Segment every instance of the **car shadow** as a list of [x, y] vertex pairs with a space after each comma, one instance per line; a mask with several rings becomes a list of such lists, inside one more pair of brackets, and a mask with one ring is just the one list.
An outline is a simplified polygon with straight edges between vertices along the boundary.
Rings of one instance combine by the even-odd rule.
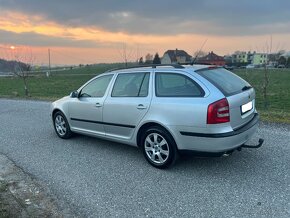
[[[180, 156], [173, 166], [172, 166], [164, 171], [174, 172], [177, 173], [186, 171], [188, 173], [193, 172], [197, 172], [201, 170], [206, 170], [207, 172], [215, 174], [218, 173], [223, 174], [226, 170], [228, 174], [229, 173], [235, 173], [236, 171], [253, 173], [257, 170], [260, 164], [259, 158], [264, 155], [261, 154], [262, 149], [259, 151], [256, 149], [250, 151], [249, 149], [245, 149], [240, 152], [238, 151], [233, 152], [229, 157], [223, 157], [201, 156], [198, 154], [192, 154], [180, 155]], [[145, 159], [140, 149], [136, 147], [124, 144], [114, 142], [102, 139], [81, 135], [76, 134], [70, 142], [77, 146], [81, 146], [86, 147], [89, 152], [95, 152], [108, 159], [114, 157], [118, 164], [122, 164], [122, 161], [131, 162], [135, 169], [144, 169], [144, 167], [148, 170], [156, 169], [148, 164]], [[263, 159], [267, 157], [264, 156]]]

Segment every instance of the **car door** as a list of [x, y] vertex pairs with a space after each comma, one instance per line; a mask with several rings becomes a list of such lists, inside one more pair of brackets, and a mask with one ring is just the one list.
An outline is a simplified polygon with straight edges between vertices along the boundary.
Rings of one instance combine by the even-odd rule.
[[145, 115], [149, 108], [152, 94], [151, 95], [150, 80], [150, 72], [137, 72], [135, 73], [119, 73], [116, 78], [111, 92], [106, 99], [104, 104], [103, 117], [105, 131], [107, 136], [113, 137], [121, 139], [130, 139], [136, 127], [140, 122]]
[[155, 85], [155, 95], [153, 95], [152, 101], [150, 109], [150, 115], [153, 116], [158, 117], [158, 120], [167, 126], [175, 126], [177, 133], [185, 128], [192, 127], [205, 128], [206, 122], [207, 101], [206, 96], [207, 89], [203, 86], [202, 88], [198, 82], [186, 72], [180, 71], [163, 71], [161, 68], [155, 71], [154, 81]]
[[111, 80], [112, 80], [113, 74], [105, 75], [96, 78], [89, 82], [80, 90], [78, 98], [74, 98], [69, 104], [68, 109], [70, 118], [70, 122], [72, 130], [78, 131], [80, 132], [101, 135], [105, 135], [104, 128], [102, 121], [103, 105], [106, 95], [106, 90], [107, 90]]

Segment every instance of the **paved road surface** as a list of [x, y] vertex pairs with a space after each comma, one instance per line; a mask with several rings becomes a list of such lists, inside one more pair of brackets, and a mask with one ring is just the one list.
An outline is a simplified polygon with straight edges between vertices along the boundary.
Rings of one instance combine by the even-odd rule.
[[5, 154], [26, 171], [47, 185], [57, 197], [62, 206], [72, 208], [76, 216], [95, 217], [109, 217], [113, 216], [126, 217], [267, 217], [290, 217], [290, 139], [289, 126], [275, 125], [261, 125], [255, 138], [262, 137], [266, 140], [260, 149], [238, 151], [228, 158], [199, 158], [187, 157], [181, 160], [172, 168], [168, 170], [158, 170], [147, 164], [139, 150], [133, 147], [83, 136], [77, 136], [69, 140], [62, 140], [57, 137], [52, 127], [49, 112], [50, 103], [44, 102], [8, 100], [3, 99], [0, 102], [0, 153]]

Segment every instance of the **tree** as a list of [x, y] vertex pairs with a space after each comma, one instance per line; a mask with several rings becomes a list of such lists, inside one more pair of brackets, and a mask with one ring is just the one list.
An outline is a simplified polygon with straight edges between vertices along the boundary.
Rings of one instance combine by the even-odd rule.
[[31, 71], [33, 63], [34, 58], [33, 58], [31, 50], [27, 49], [16, 48], [11, 50], [10, 59], [15, 60], [13, 65], [11, 68], [11, 72], [16, 76], [22, 79], [24, 87], [24, 93], [27, 98], [29, 96], [29, 92], [28, 83], [27, 81], [29, 77], [29, 72]]
[[161, 64], [161, 61], [158, 53], [156, 53], [153, 60], [153, 64]]
[[144, 64], [143, 57], [140, 57], [139, 61], [138, 59], [138, 62], [140, 65]]
[[286, 65], [287, 61], [287, 60], [284, 56], [280, 56], [280, 58], [278, 60], [278, 64], [281, 65]]
[[145, 57], [145, 64], [152, 64], [153, 56], [153, 54], [152, 56], [149, 52]]
[[[269, 69], [267, 67], [269, 60], [267, 60], [267, 61], [264, 65], [264, 77], [262, 83], [262, 91], [264, 103], [264, 109], [268, 109], [269, 104], [268, 99], [268, 87], [270, 82], [269, 75]], [[266, 52], [267, 58], [272, 52], [272, 35], [270, 38], [270, 44], [266, 43]]]
[[290, 57], [288, 57], [286, 62], [285, 66], [289, 67], [290, 65]]

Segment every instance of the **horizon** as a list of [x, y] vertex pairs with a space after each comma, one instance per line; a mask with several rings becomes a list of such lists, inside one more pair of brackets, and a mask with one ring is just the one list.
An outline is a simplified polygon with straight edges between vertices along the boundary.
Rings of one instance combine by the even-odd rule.
[[17, 54], [22, 53], [33, 55], [36, 65], [48, 64], [48, 50], [50, 48], [51, 64], [58, 65], [69, 65], [101, 63], [124, 62], [125, 58], [129, 62], [135, 61], [141, 57], [145, 57], [147, 53], [154, 54], [158, 52], [161, 58], [166, 50], [180, 49], [185, 51], [191, 56], [205, 44], [202, 50], [208, 52], [212, 51], [221, 56], [231, 54], [237, 51], [254, 51], [262, 53], [277, 52], [281, 50], [290, 51], [290, 22], [288, 10], [290, 2], [286, 0], [255, 2], [247, 0], [239, 3], [228, 0], [207, 0], [202, 2], [189, 0], [184, 0], [182, 4], [172, 0], [156, 2], [150, 0], [146, 2], [136, 1], [132, 2], [127, 0], [121, 2], [110, 0], [103, 2], [88, 1], [84, 2], [74, 1], [58, 1], [54, 0], [45, 2], [34, 0], [0, 0], [0, 58], [11, 59]]

